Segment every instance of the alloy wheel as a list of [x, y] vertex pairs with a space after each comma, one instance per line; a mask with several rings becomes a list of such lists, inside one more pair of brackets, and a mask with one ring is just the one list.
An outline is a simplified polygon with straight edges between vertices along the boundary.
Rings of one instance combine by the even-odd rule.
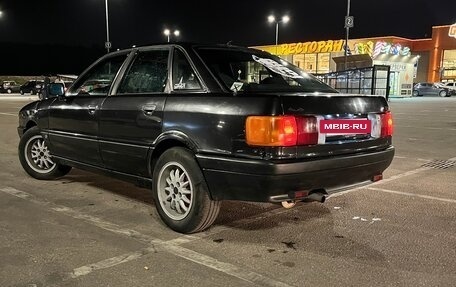
[[158, 192], [157, 192], [159, 204], [168, 217], [174, 220], [183, 220], [189, 213], [191, 208], [194, 195], [193, 186], [191, 179], [186, 169], [178, 162], [169, 162], [160, 169], [157, 185]]
[[40, 173], [48, 173], [56, 167], [56, 163], [53, 161], [48, 148], [42, 136], [41, 135], [37, 135], [30, 138], [27, 142], [24, 149], [25, 157], [27, 163], [35, 172]]

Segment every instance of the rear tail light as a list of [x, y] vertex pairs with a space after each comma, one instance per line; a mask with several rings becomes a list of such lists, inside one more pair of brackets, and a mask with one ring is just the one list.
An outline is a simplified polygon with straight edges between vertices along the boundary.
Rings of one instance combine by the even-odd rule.
[[306, 145], [317, 144], [318, 142], [317, 118], [313, 117], [276, 116], [249, 116], [246, 121], [246, 140], [248, 145], [259, 146], [285, 146]]
[[318, 125], [317, 118], [312, 116], [307, 116], [309, 117], [296, 117], [298, 132], [297, 144], [300, 145], [310, 145], [317, 144], [319, 135], [318, 132]]
[[372, 179], [373, 182], [375, 182], [379, 181], [383, 179], [383, 175], [381, 174], [377, 174], [379, 175], [374, 175]]
[[246, 123], [246, 140], [248, 145], [263, 146], [291, 146], [296, 145], [297, 140], [296, 121], [294, 117], [290, 116], [280, 116], [276, 117], [272, 116], [252, 116], [247, 118]]
[[390, 111], [388, 111], [383, 114], [381, 114], [381, 137], [383, 137], [392, 136], [393, 132], [393, 122], [392, 115]]

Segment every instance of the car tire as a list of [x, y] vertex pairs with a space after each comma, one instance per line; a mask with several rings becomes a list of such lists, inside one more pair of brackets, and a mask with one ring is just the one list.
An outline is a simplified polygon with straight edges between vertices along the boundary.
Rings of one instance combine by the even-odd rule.
[[12, 90], [11, 89], [7, 89], [7, 93], [10, 94], [12, 93]]
[[419, 96], [419, 92], [417, 91], [413, 91], [413, 95], [414, 97], [418, 97]]
[[22, 90], [20, 90], [20, 94], [23, 95], [24, 95], [24, 91]]
[[40, 132], [38, 127], [32, 127], [24, 133], [20, 140], [18, 150], [20, 162], [25, 171], [31, 176], [40, 180], [51, 180], [66, 175], [71, 170], [71, 166], [62, 165], [53, 161], [45, 141]]
[[165, 224], [175, 231], [186, 234], [193, 233], [205, 230], [214, 222], [218, 215], [220, 209], [221, 201], [215, 201], [210, 199], [207, 185], [200, 168], [197, 163], [192, 152], [185, 148], [179, 147], [175, 147], [165, 151], [158, 159], [153, 172], [153, 194], [155, 201], [156, 208], [160, 217]]
[[439, 96], [442, 97], [447, 97], [448, 95], [448, 93], [444, 90], [443, 90], [439, 92]]

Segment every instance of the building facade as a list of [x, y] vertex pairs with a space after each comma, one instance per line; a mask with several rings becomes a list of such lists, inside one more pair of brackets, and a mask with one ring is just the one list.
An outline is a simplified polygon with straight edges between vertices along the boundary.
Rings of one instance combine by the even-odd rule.
[[390, 65], [390, 95], [411, 96], [414, 82], [435, 82], [456, 81], [456, 24], [452, 25], [436, 26], [432, 28], [432, 38], [422, 39], [410, 39], [392, 36], [348, 40], [348, 55], [345, 59], [345, 39], [319, 41], [312, 41], [253, 47], [278, 55], [306, 71], [315, 74], [324, 74], [345, 69], [360, 68], [375, 65]]

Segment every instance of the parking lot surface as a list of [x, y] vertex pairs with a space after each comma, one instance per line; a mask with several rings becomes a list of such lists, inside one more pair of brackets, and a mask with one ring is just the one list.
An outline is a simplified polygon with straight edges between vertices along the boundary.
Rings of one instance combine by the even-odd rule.
[[428, 98], [394, 99], [390, 102], [394, 118], [396, 155], [383, 180], [369, 186], [330, 196], [326, 203], [301, 203], [292, 209], [284, 209], [277, 205], [224, 201], [219, 217], [207, 232], [191, 235], [181, 235], [170, 230], [161, 223], [156, 212], [150, 191], [110, 178], [75, 169], [59, 180], [39, 181], [27, 176], [20, 166], [17, 154], [17, 111], [34, 97], [0, 96], [0, 103], [0, 271], [0, 286], [455, 286], [456, 276], [456, 98]]

